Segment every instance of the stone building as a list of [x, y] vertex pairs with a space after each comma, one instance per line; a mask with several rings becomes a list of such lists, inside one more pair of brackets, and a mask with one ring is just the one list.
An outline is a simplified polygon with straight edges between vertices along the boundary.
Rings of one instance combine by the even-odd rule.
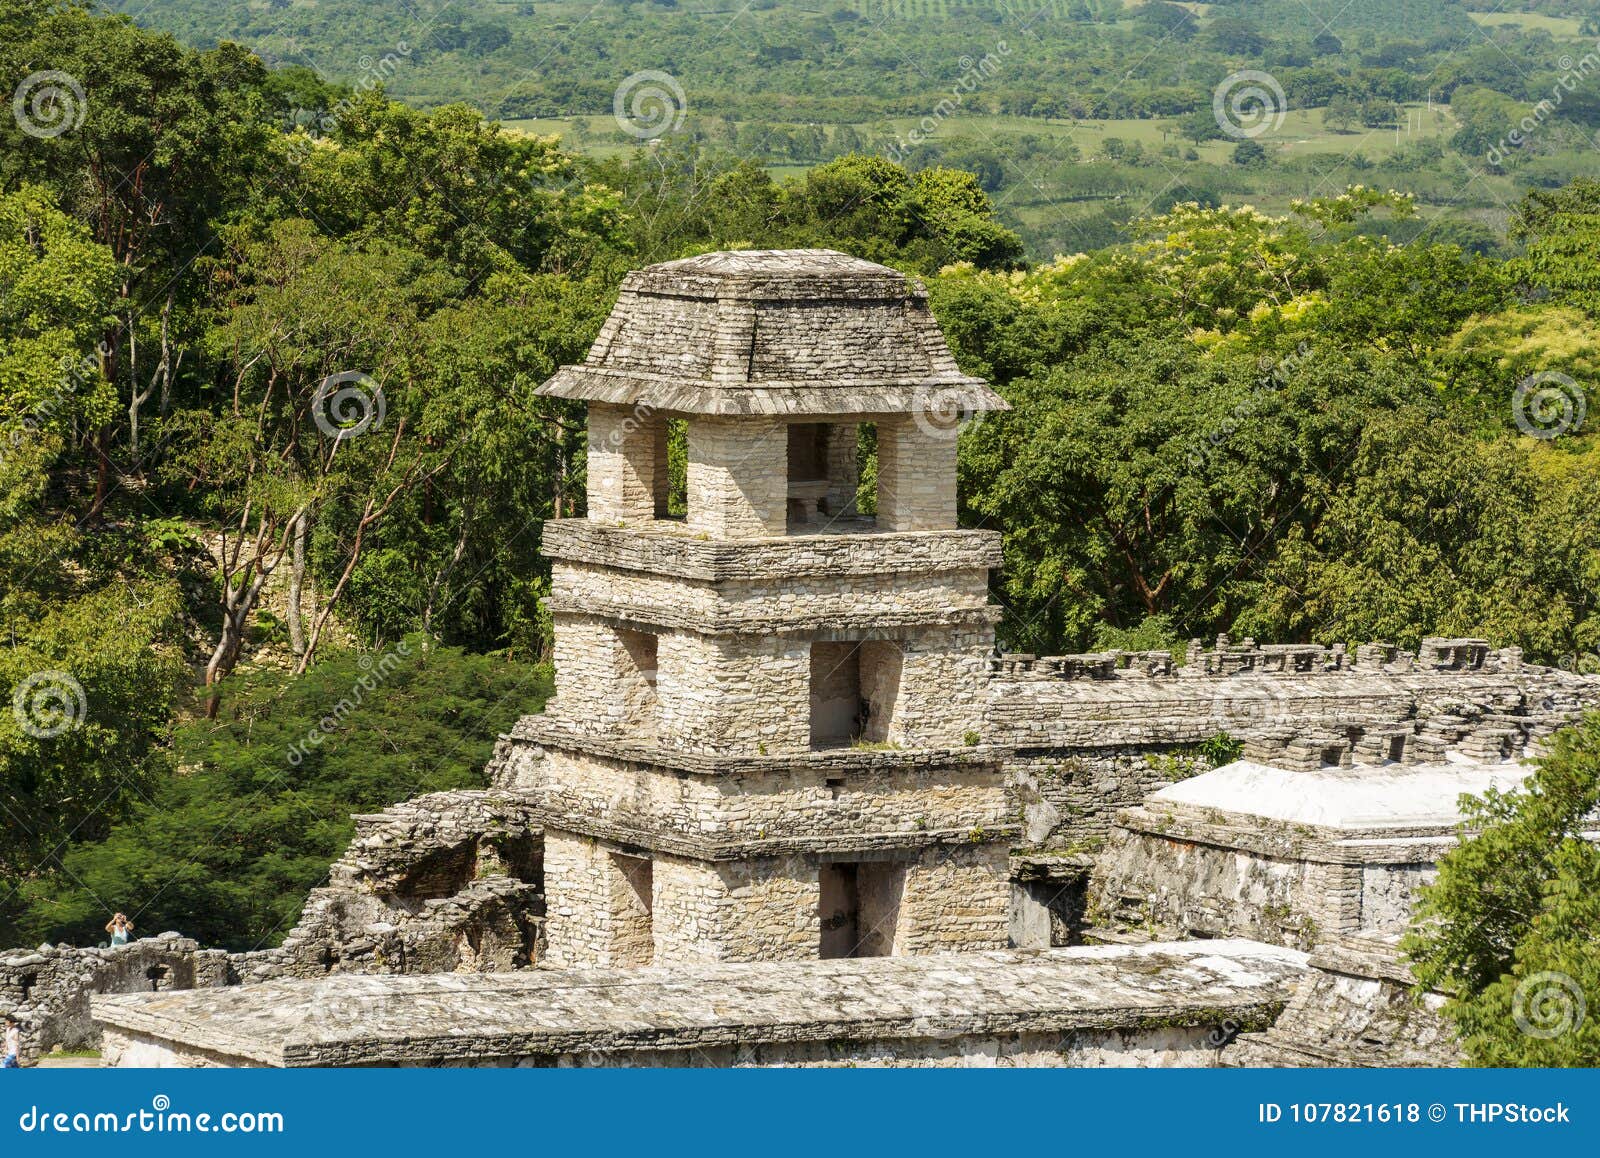
[[[956, 428], [943, 414], [1005, 407], [983, 383], [961, 375], [930, 315], [924, 289], [898, 272], [828, 251], [709, 254], [632, 273], [585, 363], [560, 370], [541, 392], [588, 403], [588, 517], [545, 523], [543, 547], [554, 563], [551, 598], [558, 696], [517, 729], [500, 787], [530, 797], [543, 824], [548, 963], [557, 966], [796, 960], [1005, 947], [1010, 823], [999, 750], [984, 739], [985, 687], [996, 612], [987, 601], [988, 570], [999, 562], [998, 534], [956, 529]], [[861, 424], [873, 426], [878, 453], [875, 513], [857, 511], [857, 444]], [[683, 422], [687, 441], [686, 513], [669, 515], [668, 423]]]
[[[587, 517], [546, 523], [558, 696], [499, 741], [486, 791], [434, 794], [361, 820], [357, 838], [280, 949], [230, 959], [237, 990], [96, 998], [111, 1055], [123, 1064], [816, 1064], [1342, 1064], [1450, 1062], [1454, 1046], [1432, 1003], [1416, 1004], [1394, 945], [1415, 889], [1453, 839], [1457, 794], [1515, 780], [1550, 733], [1600, 703], [1600, 680], [1523, 663], [1521, 653], [1474, 639], [1429, 639], [1419, 649], [1193, 641], [1180, 663], [1166, 652], [1047, 656], [997, 654], [988, 586], [1000, 537], [956, 526], [956, 431], [961, 417], [1005, 404], [955, 365], [914, 279], [835, 252], [715, 253], [632, 273], [585, 363], [561, 369], [542, 390], [588, 405]], [[876, 442], [874, 502], [860, 502], [857, 445]], [[677, 423], [687, 450], [680, 509], [668, 456]], [[1237, 741], [1247, 761], [1212, 768]]]

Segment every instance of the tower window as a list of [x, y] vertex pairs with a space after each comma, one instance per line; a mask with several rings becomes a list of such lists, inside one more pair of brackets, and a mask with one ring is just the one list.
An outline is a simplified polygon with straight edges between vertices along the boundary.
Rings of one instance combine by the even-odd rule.
[[893, 714], [898, 695], [903, 656], [899, 645], [891, 641], [818, 641], [811, 645], [810, 721], [812, 746], [820, 748], [845, 745], [860, 741], [881, 743], [893, 740]]

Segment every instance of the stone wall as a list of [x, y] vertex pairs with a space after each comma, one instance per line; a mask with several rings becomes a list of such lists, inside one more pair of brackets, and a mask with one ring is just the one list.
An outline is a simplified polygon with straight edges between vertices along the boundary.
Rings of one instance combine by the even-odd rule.
[[553, 569], [551, 608], [599, 613], [629, 622], [695, 630], [707, 634], [753, 635], [770, 631], [882, 629], [898, 626], [967, 621], [986, 624], [993, 618], [987, 598], [987, 571], [978, 568], [866, 575], [733, 578], [711, 582], [620, 569], [562, 564]]
[[319, 977], [335, 972], [496, 972], [528, 966], [540, 957], [544, 923], [543, 838], [525, 801], [493, 791], [456, 791], [418, 797], [377, 814], [356, 817], [357, 833], [343, 857], [331, 867], [328, 885], [312, 890], [296, 926], [278, 948], [234, 956], [234, 969], [243, 980], [255, 982], [284, 976]]
[[1352, 893], [1359, 893], [1361, 868], [1313, 862], [1291, 853], [1277, 856], [1171, 836], [1118, 829], [1096, 862], [1089, 919], [1093, 925], [1146, 931], [1161, 937], [1241, 936], [1309, 951], [1322, 936], [1341, 927]]
[[1135, 804], [1150, 793], [1177, 779], [1201, 773], [1211, 766], [1207, 760], [1182, 747], [1146, 746], [1031, 750], [1015, 754], [1006, 764], [1007, 781], [1016, 799], [1024, 829], [1023, 847], [1036, 850], [1079, 851], [1098, 847], [1112, 829], [1116, 810]]
[[[552, 903], [547, 963], [553, 967], [816, 960], [822, 941], [820, 872], [828, 863], [853, 863], [844, 858], [824, 862], [805, 854], [710, 863], [551, 829], [546, 842], [547, 886]], [[896, 955], [995, 949], [1008, 944], [1007, 907], [1009, 888], [1005, 848], [991, 843], [923, 850], [869, 865], [885, 865], [895, 884], [888, 901], [872, 912], [882, 928], [859, 930]], [[651, 889], [647, 906], [625, 879], [634, 860], [647, 859]], [[638, 918], [647, 912], [653, 949], [647, 959], [637, 951]]]
[[100, 1043], [100, 1029], [90, 1016], [92, 995], [182, 990], [228, 985], [230, 978], [229, 957], [223, 950], [202, 950], [196, 942], [170, 932], [115, 947], [85, 948], [49, 945], [0, 953], [0, 1013], [16, 1016], [22, 1027], [22, 1063], [31, 1064], [54, 1049], [95, 1049]]
[[[1477, 744], [1468, 755], [1488, 759], [1542, 740], [1600, 702], [1600, 680], [1524, 664], [1517, 648], [1494, 651], [1478, 640], [1430, 640], [1414, 656], [1383, 645], [1365, 645], [1350, 655], [1343, 647], [1231, 645], [1224, 636], [1212, 652], [1192, 644], [1186, 663], [1176, 667], [1165, 653], [1114, 652], [1058, 657], [1004, 656], [992, 660], [983, 742], [1011, 751], [1007, 772], [1023, 809], [1028, 849], [1075, 849], [1095, 845], [1109, 833], [1115, 814], [1167, 783], [1210, 767], [1196, 747], [1218, 735], [1274, 748], [1274, 760], [1318, 759], [1324, 747], [1339, 747], [1372, 760], [1384, 759], [1398, 742], [1408, 762], [1436, 758], [1446, 750]], [[1303, 752], [1290, 753], [1287, 746], [1303, 741]]]
[[712, 851], [718, 845], [734, 856], [740, 847], [756, 851], [791, 840], [815, 839], [818, 845], [843, 849], [983, 839], [984, 832], [1004, 826], [1009, 818], [1008, 798], [991, 762], [933, 764], [897, 759], [897, 752], [868, 753], [881, 758], [847, 770], [822, 763], [747, 769], [715, 776], [681, 776], [672, 770], [551, 749], [537, 765], [539, 780], [522, 788], [536, 794], [544, 821], [585, 831], [598, 826], [664, 838], [655, 843]]

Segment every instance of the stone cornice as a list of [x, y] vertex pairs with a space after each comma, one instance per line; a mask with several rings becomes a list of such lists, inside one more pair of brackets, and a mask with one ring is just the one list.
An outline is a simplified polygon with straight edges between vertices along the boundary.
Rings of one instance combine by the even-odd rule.
[[829, 772], [878, 771], [893, 768], [947, 768], [955, 766], [996, 766], [1006, 759], [1006, 751], [986, 744], [948, 748], [909, 748], [839, 747], [803, 752], [751, 756], [689, 752], [664, 746], [647, 737], [610, 735], [581, 731], [545, 715], [523, 716], [510, 734], [511, 740], [627, 763], [709, 776], [799, 770], [825, 770]]
[[562, 519], [544, 523], [541, 551], [549, 558], [587, 566], [629, 570], [713, 583], [735, 580], [771, 580], [807, 576], [869, 576], [902, 573], [924, 573], [995, 568], [1001, 565], [1001, 537], [997, 532], [977, 530], [881, 532], [859, 530], [855, 521], [848, 532], [732, 541], [702, 539], [670, 520], [651, 526], [612, 527], [587, 519]]
[[976, 847], [1011, 842], [1020, 835], [1020, 825], [1003, 825], [973, 829], [916, 830], [869, 833], [810, 834], [770, 838], [719, 840], [699, 838], [663, 829], [645, 829], [605, 820], [588, 813], [542, 808], [536, 810], [547, 831], [576, 833], [626, 848], [636, 848], [700, 861], [741, 862], [757, 858], [814, 854], [859, 853], [903, 850], [909, 853], [932, 847]]

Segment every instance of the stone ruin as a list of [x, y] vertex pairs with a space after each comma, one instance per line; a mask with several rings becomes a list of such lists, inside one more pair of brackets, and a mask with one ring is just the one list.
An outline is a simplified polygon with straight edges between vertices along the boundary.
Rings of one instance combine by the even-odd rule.
[[100, 1030], [91, 1016], [91, 999], [96, 995], [163, 992], [221, 987], [231, 982], [227, 952], [201, 948], [195, 941], [171, 932], [113, 947], [83, 948], [49, 945], [0, 953], [0, 1007], [27, 1028], [22, 1038], [21, 1064], [31, 1064], [54, 1050], [90, 1050], [100, 1045]]
[[[1006, 405], [955, 365], [914, 279], [834, 252], [713, 253], [632, 273], [585, 363], [561, 369], [541, 390], [588, 404], [588, 515], [546, 523], [558, 695], [499, 741], [488, 791], [427, 796], [369, 818], [282, 948], [233, 960], [237, 990], [97, 999], [110, 1057], [127, 1064], [1214, 1064], [1240, 1057], [1273, 1064], [1449, 1060], [1446, 1030], [1397, 1031], [1397, 993], [1416, 1015], [1393, 943], [1415, 887], [1453, 837], [1456, 793], [1519, 774], [1517, 761], [1600, 699], [1597, 681], [1535, 666], [1482, 640], [1428, 640], [1415, 656], [1379, 643], [1356, 648], [1194, 641], [1181, 664], [1163, 652], [1030, 657], [997, 653], [988, 587], [1000, 536], [956, 525], [956, 418]], [[668, 511], [668, 424], [683, 423], [687, 446], [687, 515]], [[875, 513], [858, 510], [857, 438], [870, 423], [878, 445]], [[1213, 770], [1201, 746], [1220, 735], [1246, 742], [1248, 760]]]

